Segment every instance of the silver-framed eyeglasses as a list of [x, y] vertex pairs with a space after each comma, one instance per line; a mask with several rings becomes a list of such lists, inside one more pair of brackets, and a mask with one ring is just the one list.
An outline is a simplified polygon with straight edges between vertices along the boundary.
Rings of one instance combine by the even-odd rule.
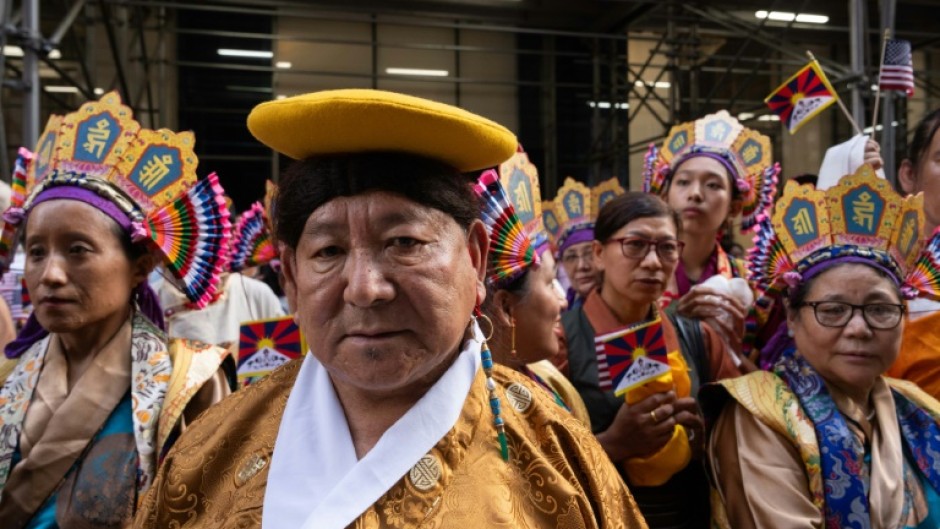
[[684, 247], [684, 243], [676, 239], [669, 239], [653, 240], [642, 237], [624, 237], [622, 238], [612, 238], [607, 241], [608, 243], [615, 242], [619, 243], [624, 257], [631, 259], [644, 259], [652, 249], [655, 249], [657, 255], [662, 262], [672, 263], [678, 261]]
[[856, 310], [861, 311], [864, 320], [871, 329], [889, 330], [897, 327], [906, 311], [906, 306], [902, 304], [879, 303], [865, 304], [861, 305], [838, 301], [807, 301], [800, 306], [812, 307], [817, 322], [824, 327], [838, 328], [845, 327], [854, 316]]

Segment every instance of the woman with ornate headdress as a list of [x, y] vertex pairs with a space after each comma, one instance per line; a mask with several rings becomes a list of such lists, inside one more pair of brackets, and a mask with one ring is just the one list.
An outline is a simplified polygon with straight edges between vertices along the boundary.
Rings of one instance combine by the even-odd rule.
[[685, 247], [682, 259], [663, 297], [663, 305], [674, 305], [680, 314], [705, 320], [721, 333], [733, 351], [745, 354], [745, 320], [749, 319], [749, 341], [753, 340], [755, 327], [768, 316], [759, 312], [748, 318], [749, 307], [728, 292], [701, 284], [716, 274], [729, 279], [746, 277], [745, 263], [727, 255], [719, 243], [721, 233], [729, 220], [740, 215], [742, 231], [752, 228], [773, 203], [779, 166], [773, 163], [770, 140], [756, 131], [746, 128], [724, 110], [693, 122], [683, 123], [672, 128], [660, 150], [651, 144], [644, 172], [644, 191], [662, 195], [673, 209], [680, 213], [684, 226], [683, 240]]
[[18, 338], [5, 349], [0, 406], [0, 522], [4, 528], [129, 527], [140, 500], [153, 483], [159, 460], [188, 422], [231, 391], [228, 378], [220, 366], [230, 359], [225, 350], [201, 344], [166, 340], [160, 308], [146, 278], [157, 262], [162, 260], [192, 302], [200, 305], [212, 296], [225, 260], [219, 250], [226, 246], [230, 228], [216, 175], [197, 181], [193, 134], [142, 129], [116, 93], [110, 93], [66, 116], [52, 116], [38, 143], [37, 155], [21, 149], [12, 207], [4, 214], [2, 257], [9, 257], [21, 237], [26, 254], [25, 279], [36, 308]]
[[298, 160], [280, 180], [274, 221], [286, 286], [296, 306], [295, 317], [309, 345], [309, 352], [211, 409], [181, 437], [167, 457], [136, 521], [139, 528], [277, 527], [331, 529], [434, 526], [443, 529], [479, 527], [646, 527], [627, 489], [589, 431], [528, 376], [494, 363], [477, 319], [484, 300], [489, 239], [468, 174], [496, 166], [516, 152], [517, 138], [502, 126], [460, 108], [379, 90], [332, 90], [262, 103], [248, 117], [249, 130], [263, 143]]
[[709, 415], [717, 417], [707, 446], [717, 492], [713, 519], [719, 526], [740, 529], [768, 527], [913, 528], [938, 527], [940, 517], [940, 403], [909, 382], [885, 378], [883, 374], [898, 355], [904, 328], [905, 300], [917, 295], [940, 298], [940, 233], [927, 240], [921, 195], [902, 198], [869, 165], [865, 165], [827, 191], [789, 181], [771, 219], [762, 220], [751, 265], [758, 289], [768, 295], [783, 294], [788, 316], [771, 343], [783, 351], [771, 371], [760, 371], [704, 389], [701, 397]]
[[553, 200], [543, 203], [543, 221], [555, 250], [556, 260], [560, 262], [569, 286], [567, 294], [568, 309], [577, 308], [598, 285], [599, 278], [593, 257], [593, 232], [596, 218], [602, 206], [625, 191], [616, 178], [611, 178], [592, 188], [568, 176]]
[[586, 425], [591, 425], [588, 413], [575, 388], [549, 360], [557, 356], [560, 345], [556, 333], [560, 328], [561, 311], [566, 307], [565, 295], [555, 277], [556, 267], [546, 235], [541, 228], [541, 215], [533, 215], [539, 221], [526, 228], [516, 213], [516, 200], [524, 208], [539, 201], [538, 179], [530, 180], [523, 186], [529, 191], [520, 191], [511, 201], [494, 170], [483, 172], [474, 188], [481, 201], [482, 217], [490, 237], [490, 246], [487, 258], [487, 296], [481, 308], [491, 325], [492, 336], [488, 340], [495, 361], [527, 375], [552, 394], [559, 404], [570, 411]]

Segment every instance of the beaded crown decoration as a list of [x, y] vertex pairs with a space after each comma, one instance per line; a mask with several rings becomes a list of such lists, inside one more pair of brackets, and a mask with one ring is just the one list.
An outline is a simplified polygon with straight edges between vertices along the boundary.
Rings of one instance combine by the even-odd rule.
[[561, 228], [561, 232], [558, 238], [558, 247], [563, 246], [565, 241], [574, 231], [585, 228], [593, 228], [594, 217], [592, 209], [594, 202], [591, 190], [588, 186], [568, 176], [554, 198], [555, 210]]
[[490, 246], [487, 258], [487, 281], [498, 288], [510, 283], [522, 275], [532, 265], [539, 263], [539, 256], [532, 242], [515, 211], [514, 205], [508, 198], [496, 172], [492, 170], [483, 172], [473, 189], [481, 200], [481, 217], [486, 225], [489, 234]]
[[17, 228], [25, 218], [37, 196], [47, 189], [59, 186], [74, 186], [93, 191], [114, 204], [132, 221], [132, 241], [145, 241], [160, 253], [179, 286], [193, 304], [202, 307], [213, 298], [228, 255], [221, 250], [227, 247], [231, 229], [221, 187], [214, 172], [201, 181], [196, 178], [198, 160], [194, 152], [195, 139], [192, 133], [143, 129], [133, 117], [131, 109], [124, 105], [116, 92], [109, 92], [96, 101], [84, 103], [77, 111], [64, 116], [52, 115], [38, 141], [35, 157], [21, 149], [11, 206], [4, 215], [5, 225], [0, 248], [5, 268], [16, 244]]
[[779, 294], [786, 286], [796, 285], [809, 267], [827, 260], [847, 256], [866, 258], [891, 271], [899, 281], [905, 297], [911, 298], [919, 295], [940, 300], [940, 230], [931, 235], [926, 233], [922, 195], [900, 197], [886, 180], [878, 178], [870, 165], [863, 165], [854, 174], [842, 178], [837, 185], [826, 190], [818, 190], [812, 185], [801, 185], [792, 181], [787, 183], [771, 217], [762, 218], [756, 230], [755, 247], [751, 249], [749, 264], [751, 280], [761, 293]]
[[540, 253], [549, 243], [548, 237], [542, 225], [542, 203], [538, 173], [537, 169], [520, 146], [515, 154], [499, 166], [498, 171], [501, 184], [513, 206], [516, 213], [537, 252]]
[[780, 167], [772, 161], [772, 148], [769, 138], [742, 125], [726, 111], [722, 110], [693, 122], [687, 122], [672, 127], [661, 148], [652, 143], [645, 159], [643, 191], [658, 194], [664, 191], [673, 172], [682, 162], [697, 154], [707, 153], [718, 156], [734, 169], [735, 185], [740, 192], [743, 203], [742, 214], [742, 230], [751, 229], [773, 204]]
[[603, 206], [616, 197], [625, 193], [626, 191], [615, 176], [591, 188], [591, 211], [593, 219], [596, 220]]

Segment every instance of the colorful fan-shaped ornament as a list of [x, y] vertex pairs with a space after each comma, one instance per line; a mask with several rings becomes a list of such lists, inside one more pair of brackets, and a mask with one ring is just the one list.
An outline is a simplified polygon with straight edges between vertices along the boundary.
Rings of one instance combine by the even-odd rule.
[[260, 202], [255, 202], [249, 210], [242, 215], [237, 224], [235, 230], [232, 261], [230, 267], [231, 271], [240, 271], [246, 268], [267, 264], [276, 257], [276, 249], [269, 232], [264, 208]]
[[180, 287], [194, 306], [202, 308], [212, 300], [221, 274], [226, 264], [231, 225], [229, 219], [229, 212], [223, 198], [223, 194], [217, 175], [213, 173], [192, 187], [182, 196], [149, 215], [143, 223], [143, 233], [136, 234], [135, 238], [150, 238], [166, 258], [166, 266], [181, 283]]
[[938, 229], [923, 249], [918, 260], [908, 275], [905, 286], [910, 287], [918, 294], [933, 299], [940, 299], [940, 229]]
[[490, 237], [490, 247], [488, 257], [488, 279], [492, 284], [503, 285], [519, 277], [529, 267], [540, 261], [532, 243], [505, 192], [495, 171], [490, 170], [483, 173], [473, 188], [481, 200], [481, 217], [487, 227]]
[[6, 271], [13, 256], [13, 249], [16, 244], [18, 228], [23, 214], [22, 207], [26, 198], [26, 184], [28, 172], [34, 157], [33, 153], [24, 148], [20, 148], [16, 159], [12, 176], [10, 208], [4, 214], [4, 220], [2, 234], [0, 234], [0, 271]]

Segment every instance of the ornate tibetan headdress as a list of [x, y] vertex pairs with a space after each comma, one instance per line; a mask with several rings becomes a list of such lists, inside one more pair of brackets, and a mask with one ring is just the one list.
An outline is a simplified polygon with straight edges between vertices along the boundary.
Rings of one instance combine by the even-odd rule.
[[554, 198], [554, 210], [560, 225], [560, 231], [557, 244], [559, 254], [563, 253], [566, 248], [574, 244], [593, 240], [594, 221], [596, 216], [592, 214], [593, 203], [592, 190], [584, 184], [568, 176]]
[[863, 165], [852, 175], [844, 177], [836, 186], [825, 190], [817, 190], [811, 185], [800, 185], [792, 181], [788, 182], [772, 216], [762, 218], [759, 223], [749, 261], [752, 282], [763, 293], [778, 294], [786, 287], [797, 285], [810, 268], [830, 260], [843, 258], [869, 260], [895, 277], [906, 298], [920, 295], [936, 299], [940, 298], [940, 231], [931, 236], [925, 230], [922, 195], [901, 198], [886, 180], [878, 178], [870, 165]]
[[542, 204], [539, 180], [537, 168], [530, 161], [527, 155], [520, 147], [515, 154], [499, 166], [499, 178], [503, 188], [506, 192], [508, 200], [512, 203], [516, 214], [521, 222], [537, 253], [540, 253], [549, 247], [549, 240], [542, 224]]
[[515, 207], [508, 197], [496, 172], [491, 169], [483, 173], [474, 186], [474, 190], [480, 199], [481, 205], [481, 217], [486, 225], [490, 241], [487, 268], [487, 281], [498, 288], [508, 285], [520, 277], [533, 265], [539, 263], [539, 255], [521, 220], [516, 213]]
[[127, 227], [134, 242], [146, 241], [164, 257], [164, 263], [190, 301], [199, 308], [212, 300], [227, 257], [225, 251], [230, 235], [229, 214], [215, 173], [200, 181], [196, 175], [197, 158], [194, 152], [193, 133], [143, 129], [116, 92], [110, 92], [97, 101], [85, 103], [79, 110], [65, 116], [51, 116], [38, 142], [35, 156], [21, 148], [14, 175], [12, 204], [4, 215], [5, 224], [0, 245], [0, 266], [7, 267], [15, 246], [18, 229], [35, 203], [54, 198], [70, 198], [85, 201], [107, 212], [114, 209], [131, 221]]
[[593, 219], [596, 220], [602, 208], [609, 202], [618, 196], [624, 194], [626, 190], [621, 185], [619, 181], [615, 176], [598, 184], [591, 189], [592, 197], [592, 203], [591, 210]]
[[773, 163], [771, 144], [769, 138], [740, 124], [734, 117], [723, 110], [692, 122], [683, 123], [672, 127], [661, 149], [652, 144], [647, 154], [644, 172], [643, 192], [659, 194], [664, 191], [672, 174], [681, 163], [692, 157], [702, 155], [711, 157], [722, 163], [730, 172], [743, 201], [742, 218], [742, 232], [757, 224], [758, 219], [771, 208], [775, 194], [779, 165]]
[[266, 195], [264, 201], [255, 202], [239, 219], [234, 229], [231, 264], [230, 269], [235, 272], [251, 267], [265, 265], [277, 259], [278, 254], [273, 235], [273, 227], [270, 221], [271, 216], [268, 212], [273, 205], [277, 190], [276, 185], [267, 180], [266, 187]]

